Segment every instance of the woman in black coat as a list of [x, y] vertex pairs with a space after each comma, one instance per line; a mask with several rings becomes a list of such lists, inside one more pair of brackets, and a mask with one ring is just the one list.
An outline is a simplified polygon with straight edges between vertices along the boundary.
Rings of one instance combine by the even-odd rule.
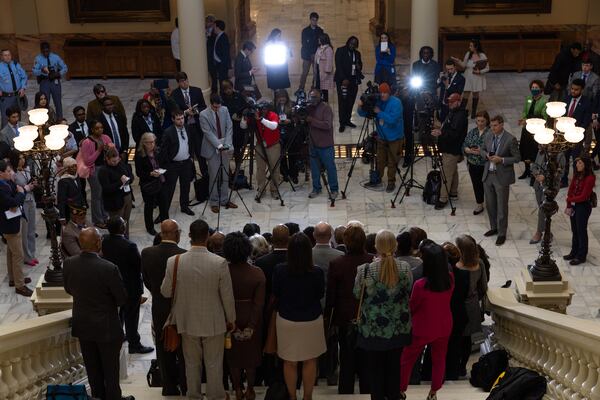
[[98, 174], [98, 178], [99, 182], [102, 187], [102, 197], [104, 208], [110, 217], [119, 216], [125, 220], [126, 224], [126, 236], [129, 237], [129, 220], [132, 208], [132, 195], [131, 184], [133, 181], [133, 176], [130, 168], [121, 158], [115, 147], [111, 147], [106, 151], [105, 158], [106, 164], [99, 169]]
[[160, 120], [149, 101], [141, 98], [137, 103], [135, 112], [132, 117], [131, 128], [132, 136], [137, 145], [139, 145], [141, 136], [147, 132], [153, 132], [159, 143], [163, 132]]
[[149, 234], [154, 235], [158, 232], [154, 229], [153, 209], [158, 205], [159, 209], [159, 216], [158, 220], [161, 221], [168, 218], [168, 199], [166, 190], [161, 190], [165, 181], [165, 177], [160, 169], [158, 153], [158, 149], [156, 145], [156, 136], [150, 132], [142, 134], [135, 156], [135, 164], [136, 174], [139, 178], [141, 191], [144, 202], [144, 220], [146, 229]]

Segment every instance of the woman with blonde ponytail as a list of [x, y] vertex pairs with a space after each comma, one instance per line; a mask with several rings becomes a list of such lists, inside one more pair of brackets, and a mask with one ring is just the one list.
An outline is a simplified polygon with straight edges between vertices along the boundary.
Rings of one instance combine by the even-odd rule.
[[354, 288], [354, 294], [359, 302], [357, 347], [365, 351], [372, 399], [398, 399], [400, 395], [398, 381], [400, 370], [400, 356], [402, 348], [411, 342], [411, 319], [409, 309], [409, 299], [412, 286], [412, 276], [409, 264], [394, 257], [397, 247], [395, 235], [390, 230], [381, 230], [376, 234], [375, 245], [378, 257], [371, 263], [358, 267]]

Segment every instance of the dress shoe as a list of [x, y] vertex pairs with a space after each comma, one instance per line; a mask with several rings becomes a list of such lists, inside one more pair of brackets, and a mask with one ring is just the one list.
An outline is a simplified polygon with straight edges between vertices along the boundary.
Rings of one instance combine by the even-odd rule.
[[154, 219], [153, 223], [156, 224], [157, 224], [161, 223], [161, 219], [159, 215], [156, 219]]
[[314, 191], [313, 191], [309, 193], [308, 198], [310, 198], [310, 199], [318, 197], [320, 194], [320, 192]]
[[575, 256], [571, 254], [569, 254], [564, 256], [563, 255], [563, 259], [567, 261], [575, 259]]
[[154, 349], [153, 347], [140, 345], [139, 346], [131, 347], [129, 347], [129, 354], [145, 354], [150, 353], [155, 350]]
[[238, 208], [237, 204], [234, 203], [230, 201], [224, 206], [227, 208], [235, 209]]
[[346, 124], [346, 126], [352, 128], [356, 128], [357, 126], [353, 123], [350, 121], [349, 120]]
[[337, 130], [341, 133], [343, 133], [345, 131], [345, 127], [344, 125], [340, 125], [339, 130]]
[[[27, 277], [24, 278], [24, 283], [27, 284], [31, 283], [31, 278]], [[13, 281], [9, 281], [9, 287], [14, 287], [15, 285]]]
[[532, 238], [529, 242], [529, 244], [537, 244], [541, 242], [541, 237], [538, 239], [536, 239]]
[[129, 396], [122, 397], [122, 400], [135, 400], [135, 397], [133, 395], [129, 395]]
[[497, 234], [498, 233], [497, 229], [492, 229], [484, 233], [485, 238], [486, 237], [489, 237]]
[[578, 265], [583, 263], [586, 261], [583, 259], [574, 258], [568, 263], [571, 265]]
[[219, 213], [219, 206], [211, 206], [211, 211], [214, 213]]
[[446, 208], [447, 202], [437, 201], [434, 207], [434, 209], [439, 210]]
[[29, 288], [27, 286], [23, 286], [23, 287], [15, 289], [15, 293], [27, 297], [31, 297], [33, 293], [33, 291]]
[[474, 210], [473, 211], [473, 215], [477, 215], [481, 214], [484, 210], [484, 207], [482, 206], [480, 206]]
[[395, 184], [393, 183], [388, 183], [388, 184], [385, 190], [388, 193], [390, 193], [394, 191], [395, 189]]
[[157, 235], [157, 231], [153, 228], [149, 230], [147, 230], [148, 234], [153, 235], [151, 236], [155, 236]]
[[495, 244], [498, 246], [500, 246], [504, 244], [506, 240], [506, 237], [504, 236], [498, 236], [498, 237]]
[[182, 209], [181, 212], [188, 215], [193, 216], [196, 214], [190, 209], [188, 208], [184, 208], [186, 209]]
[[377, 188], [382, 186], [382, 183], [380, 182], [367, 182], [364, 186], [368, 188]]

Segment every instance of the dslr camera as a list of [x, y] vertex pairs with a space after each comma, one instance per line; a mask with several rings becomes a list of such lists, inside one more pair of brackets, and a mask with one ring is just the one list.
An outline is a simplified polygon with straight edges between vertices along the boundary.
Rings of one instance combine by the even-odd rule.
[[381, 97], [378, 85], [372, 83], [370, 80], [367, 84], [367, 88], [361, 96], [360, 99], [362, 103], [362, 108], [366, 113], [368, 118], [374, 118], [376, 114], [375, 113], [374, 109]]
[[296, 100], [294, 105], [292, 108], [292, 115], [295, 119], [301, 123], [305, 123], [309, 112], [309, 103], [307, 99], [306, 94], [302, 89], [295, 92]]
[[250, 117], [254, 117], [258, 110], [258, 106], [256, 100], [252, 97], [247, 97], [246, 100], [246, 105], [242, 112], [243, 117], [247, 117], [246, 118]]

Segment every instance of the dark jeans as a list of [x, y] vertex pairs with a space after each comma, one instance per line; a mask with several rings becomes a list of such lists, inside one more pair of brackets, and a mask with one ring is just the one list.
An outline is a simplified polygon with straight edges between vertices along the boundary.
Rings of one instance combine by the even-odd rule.
[[572, 245], [570, 254], [582, 261], [586, 260], [588, 249], [588, 234], [587, 230], [588, 222], [591, 212], [591, 205], [589, 201], [579, 203], [575, 203], [574, 209], [574, 215], [570, 217], [572, 236]]
[[311, 170], [313, 191], [320, 193], [322, 189], [321, 180], [321, 168], [324, 168], [327, 174], [327, 178], [330, 189], [333, 193], [339, 191], [337, 173], [335, 162], [335, 155], [333, 146], [321, 148], [319, 147], [311, 147], [310, 150]]
[[99, 342], [80, 340], [80, 346], [91, 390], [92, 397], [104, 400], [121, 400], [122, 396], [119, 381], [119, 372], [120, 368], [119, 359], [119, 355], [122, 343], [121, 340], [108, 342]]
[[190, 185], [193, 178], [194, 168], [192, 158], [184, 161], [173, 161], [166, 167], [167, 171], [165, 174], [166, 178], [165, 187], [166, 185], [167, 201], [168, 208], [171, 205], [177, 182], [179, 179], [180, 189], [179, 201], [181, 209], [189, 208], [189, 197]]
[[364, 350], [349, 345], [347, 340], [348, 330], [347, 326], [339, 327], [339, 369], [338, 394], [354, 394], [355, 378], [358, 374], [359, 384], [359, 390], [361, 394], [369, 394], [369, 376], [367, 375], [366, 360], [366, 354]]
[[168, 204], [168, 194], [167, 190], [164, 190], [165, 186], [163, 183], [163, 189], [158, 194], [154, 195], [146, 194], [142, 191], [142, 196], [144, 203], [144, 217], [145, 227], [147, 231], [151, 231], [154, 227], [154, 220], [153, 215], [154, 209], [157, 205], [159, 208], [159, 220], [162, 221], [168, 218], [169, 205]]
[[182, 395], [187, 392], [185, 365], [183, 351], [180, 345], [176, 352], [168, 352], [164, 350], [162, 339], [164, 320], [159, 321], [155, 320], [154, 323], [154, 332], [156, 340], [156, 355], [161, 375], [162, 381], [163, 393], [176, 391], [178, 385]]
[[358, 90], [358, 86], [354, 83], [350, 82], [346, 89], [345, 96], [343, 93], [342, 85], [338, 83], [337, 86], [337, 90], [339, 110], [339, 122], [341, 126], [347, 123], [351, 122], [351, 117], [352, 111], [356, 98]]
[[484, 187], [482, 179], [484, 174], [485, 166], [483, 165], [475, 165], [467, 162], [468, 169], [474, 192], [477, 204], [481, 204], [484, 203]]
[[128, 296], [130, 297], [126, 303], [119, 308], [119, 315], [121, 322], [125, 327], [126, 338], [130, 348], [141, 346], [140, 337], [138, 330], [139, 320], [140, 300], [140, 296]]
[[367, 364], [371, 393], [371, 400], [395, 400], [399, 399], [400, 387], [399, 383], [400, 371], [400, 359], [402, 348], [383, 351], [366, 351]]

